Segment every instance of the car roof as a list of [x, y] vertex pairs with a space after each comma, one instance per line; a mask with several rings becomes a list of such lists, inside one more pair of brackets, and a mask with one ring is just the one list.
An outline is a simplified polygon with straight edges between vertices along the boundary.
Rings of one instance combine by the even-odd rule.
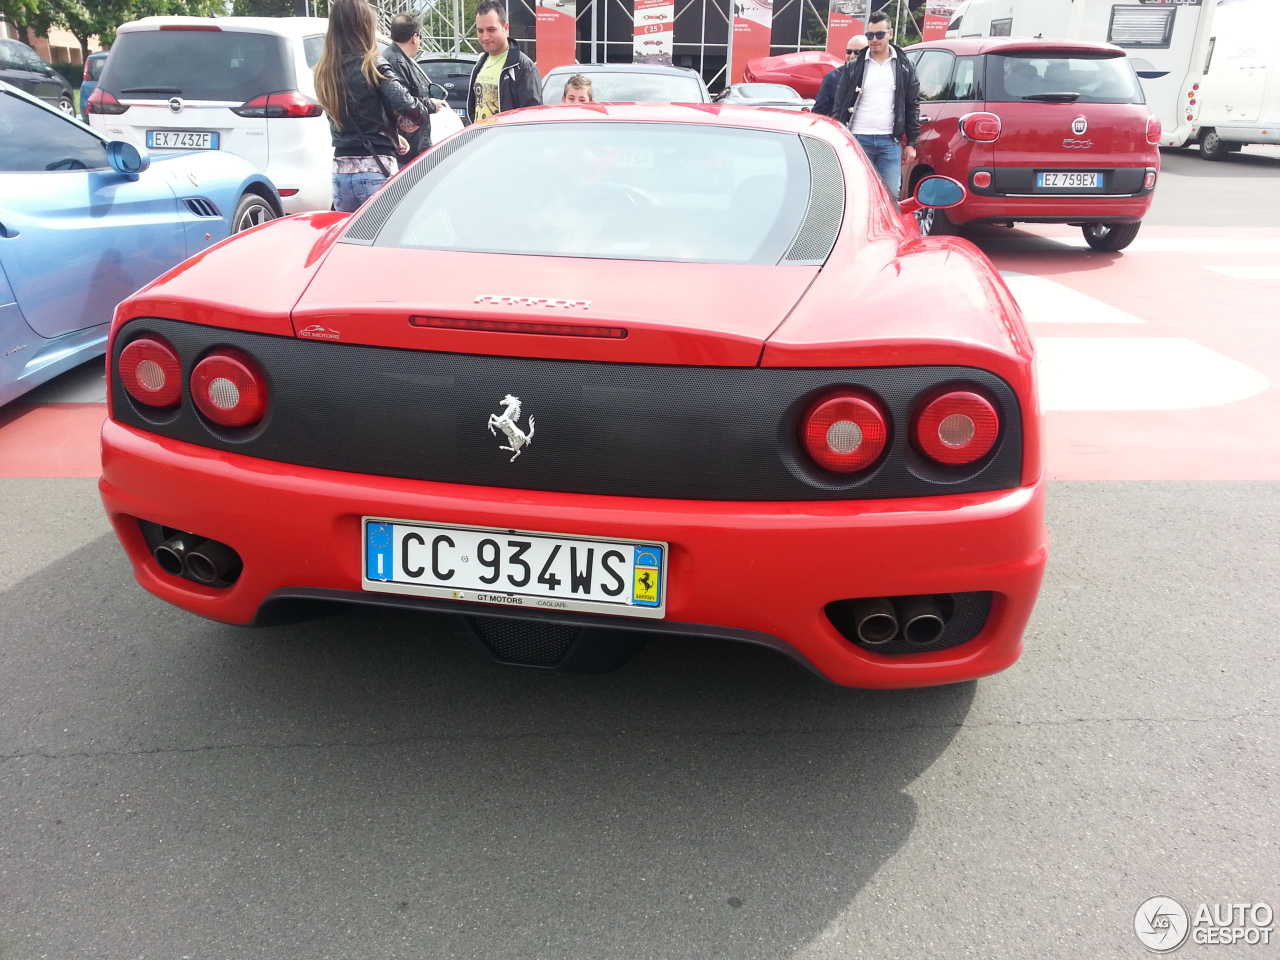
[[546, 76], [566, 74], [612, 73], [623, 74], [655, 74], [681, 76], [700, 76], [696, 71], [689, 68], [658, 64], [628, 63], [601, 63], [597, 64], [578, 64], [553, 67]]
[[431, 52], [420, 52], [415, 59], [417, 62], [430, 61], [444, 61], [455, 60], [473, 62], [479, 59], [479, 54], [463, 51], [453, 53]]
[[998, 37], [975, 37], [936, 40], [919, 43], [906, 47], [907, 51], [938, 49], [947, 50], [960, 55], [972, 55], [996, 53], [1032, 53], [1054, 51], [1067, 51], [1118, 56], [1126, 56], [1125, 50], [1112, 44], [1070, 40]]
[[97, 51], [89, 55], [88, 59], [103, 58], [108, 56], [109, 51]]
[[117, 33], [144, 32], [158, 30], [164, 27], [196, 26], [209, 28], [213, 27], [223, 31], [235, 32], [271, 33], [292, 38], [324, 34], [327, 30], [328, 18], [302, 17], [213, 17], [153, 16], [122, 24], [118, 29]]

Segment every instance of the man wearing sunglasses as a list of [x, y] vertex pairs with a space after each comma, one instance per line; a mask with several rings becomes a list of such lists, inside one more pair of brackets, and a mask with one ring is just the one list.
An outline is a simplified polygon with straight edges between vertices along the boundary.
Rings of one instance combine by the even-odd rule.
[[[834, 116], [834, 97], [840, 76], [844, 68], [844, 64], [828, 72], [823, 79], [813, 106], [811, 112], [827, 116]], [[851, 60], [862, 50], [868, 46], [868, 41], [864, 35], [852, 36], [846, 46], [846, 64]]]
[[912, 64], [898, 47], [892, 43], [893, 31], [887, 14], [882, 11], [871, 14], [866, 35], [870, 45], [842, 67], [834, 98], [833, 117], [848, 126], [894, 198], [899, 196], [903, 162], [913, 163], [919, 130], [919, 84]]

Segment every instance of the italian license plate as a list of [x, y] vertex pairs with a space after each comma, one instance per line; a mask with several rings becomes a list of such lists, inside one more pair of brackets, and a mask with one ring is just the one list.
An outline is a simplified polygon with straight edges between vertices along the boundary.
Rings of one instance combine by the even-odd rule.
[[363, 520], [363, 590], [440, 598], [531, 609], [591, 612], [636, 617], [661, 618], [665, 615], [667, 544], [659, 542], [620, 541], [489, 528], [426, 524], [365, 516]]
[[1038, 172], [1037, 177], [1037, 188], [1099, 189], [1104, 186], [1104, 175], [1097, 172]]
[[151, 148], [170, 148], [212, 150], [219, 149], [219, 136], [217, 132], [199, 131], [177, 131], [151, 130], [146, 133], [146, 147]]

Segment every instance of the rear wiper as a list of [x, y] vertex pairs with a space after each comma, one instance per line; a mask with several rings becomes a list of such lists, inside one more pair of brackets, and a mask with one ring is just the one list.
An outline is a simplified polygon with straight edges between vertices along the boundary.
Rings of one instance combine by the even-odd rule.
[[170, 86], [144, 86], [140, 87], [125, 88], [119, 91], [121, 95], [147, 93], [152, 93], [176, 95], [180, 95], [182, 91], [178, 88]]
[[1023, 96], [1021, 100], [1044, 102], [1072, 102], [1076, 100], [1080, 97], [1080, 93], [1076, 92], [1062, 92], [1058, 93], [1046, 93]]

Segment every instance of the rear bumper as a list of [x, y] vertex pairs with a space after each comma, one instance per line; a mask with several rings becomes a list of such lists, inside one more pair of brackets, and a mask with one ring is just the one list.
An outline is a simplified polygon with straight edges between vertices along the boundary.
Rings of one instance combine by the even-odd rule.
[[1153, 196], [1149, 193], [1144, 196], [982, 196], [969, 191], [964, 202], [947, 210], [948, 218], [958, 224], [986, 221], [995, 222], [1007, 221], [1053, 223], [1130, 222], [1141, 220], [1150, 208]]
[[[998, 672], [1017, 660], [1048, 552], [1043, 517], [1043, 482], [1014, 490], [895, 500], [765, 503], [668, 500], [510, 490], [371, 476], [279, 464], [171, 440], [108, 420], [103, 431], [102, 499], [143, 587], [170, 603], [211, 619], [240, 624], [252, 623], [264, 602], [279, 596], [322, 596], [385, 604], [387, 595], [361, 594], [361, 516], [374, 515], [424, 521], [670, 542], [667, 618], [658, 628], [664, 632], [729, 637], [781, 648], [836, 683], [865, 687], [911, 687], [958, 682]], [[842, 598], [992, 591], [991, 613], [975, 639], [944, 651], [888, 656], [859, 648], [844, 638], [823, 612], [826, 604]], [[244, 571], [231, 587], [216, 590], [165, 574], [154, 562], [135, 517], [216, 539], [233, 547], [243, 559]], [[598, 616], [621, 629], [649, 630], [655, 621]], [[458, 612], [511, 615], [509, 608], [459, 603]]]

